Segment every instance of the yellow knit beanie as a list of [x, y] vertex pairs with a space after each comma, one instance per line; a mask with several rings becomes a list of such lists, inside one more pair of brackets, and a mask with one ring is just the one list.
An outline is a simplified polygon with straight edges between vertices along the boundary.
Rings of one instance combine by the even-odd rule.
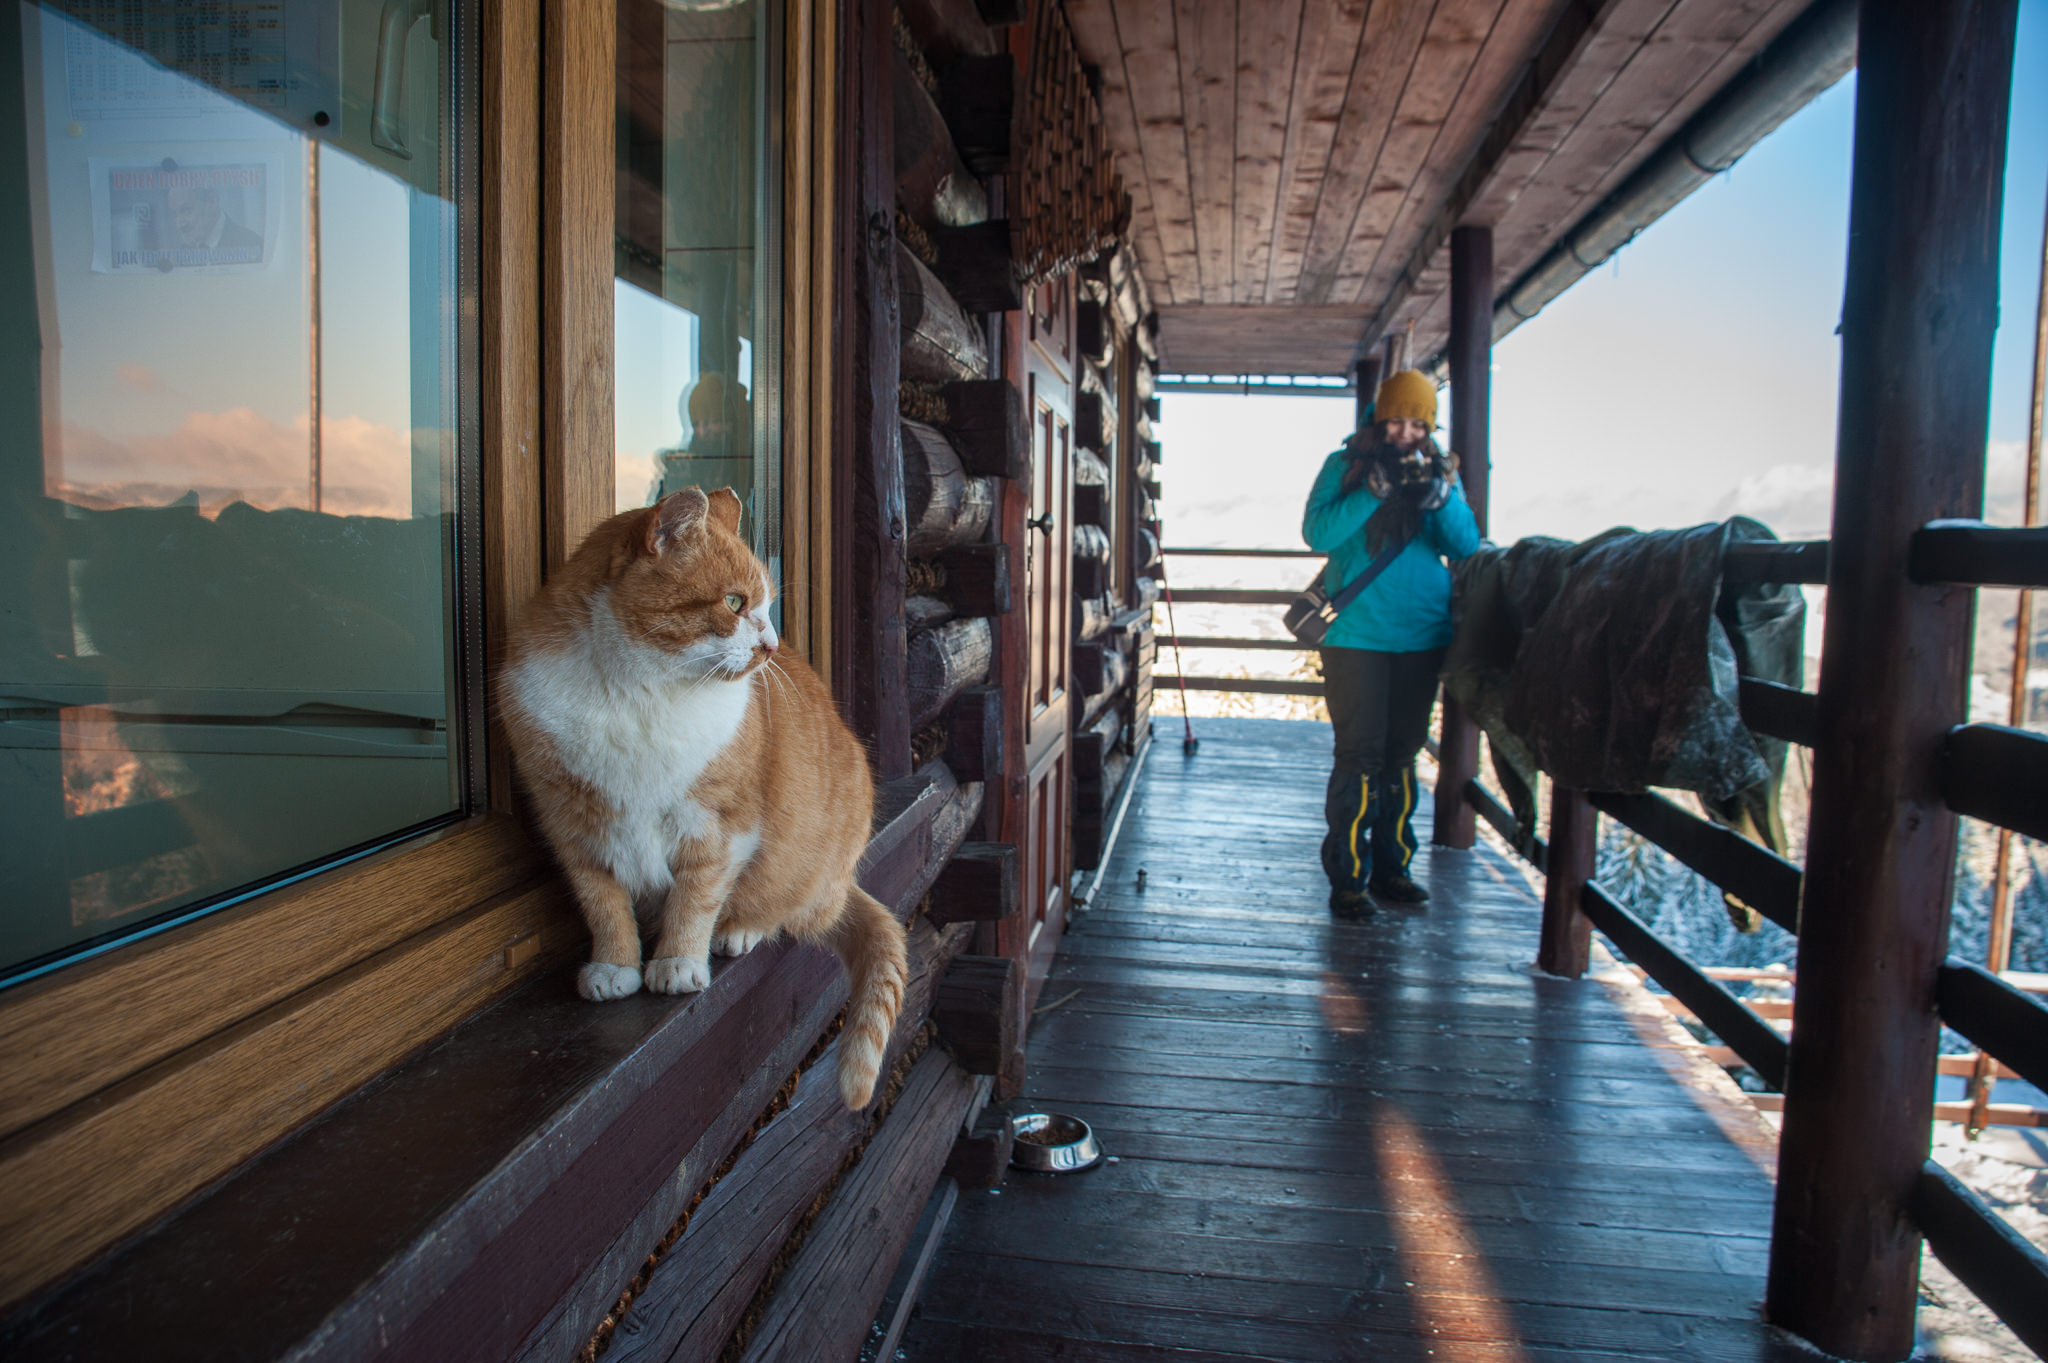
[[1412, 369], [1395, 372], [1381, 383], [1376, 394], [1372, 418], [1376, 422], [1401, 419], [1419, 419], [1434, 429], [1437, 416], [1437, 394], [1435, 384], [1421, 372]]

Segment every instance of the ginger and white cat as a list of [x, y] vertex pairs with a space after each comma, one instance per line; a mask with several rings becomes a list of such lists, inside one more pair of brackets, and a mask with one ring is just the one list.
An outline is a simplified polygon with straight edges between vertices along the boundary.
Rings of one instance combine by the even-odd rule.
[[[849, 969], [851, 998], [839, 1045], [841, 1096], [854, 1109], [869, 1103], [906, 983], [905, 931], [888, 909], [856, 885], [857, 864], [870, 834], [874, 788], [864, 752], [841, 718], [826, 687], [802, 661], [782, 651], [767, 612], [773, 589], [767, 571], [737, 533], [741, 504], [730, 488], [709, 494], [693, 487], [600, 524], [547, 586], [521, 623], [503, 679], [504, 718], [543, 830], [568, 876], [593, 936], [592, 960], [579, 971], [578, 990], [591, 1001], [622, 998], [643, 988], [670, 995], [702, 990], [711, 982], [710, 953], [735, 956], [782, 932], [831, 947]], [[654, 936], [653, 954], [642, 962], [642, 926]]]

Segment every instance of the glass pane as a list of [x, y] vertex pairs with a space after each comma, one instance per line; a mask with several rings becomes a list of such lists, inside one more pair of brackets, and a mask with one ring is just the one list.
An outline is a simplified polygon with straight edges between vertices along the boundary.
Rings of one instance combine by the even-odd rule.
[[0, 807], [6, 817], [10, 892], [0, 912], [0, 980], [460, 811], [466, 797], [456, 660], [457, 258], [450, 15], [429, 4], [357, 0], [81, 0], [53, 5], [0, 0], [0, 69], [19, 72], [21, 97], [0, 100], [0, 387]]
[[684, 486], [731, 487], [740, 494], [756, 549], [780, 578], [779, 401], [779, 10], [766, 0], [621, 0], [618, 9], [616, 319], [616, 507], [640, 507]]

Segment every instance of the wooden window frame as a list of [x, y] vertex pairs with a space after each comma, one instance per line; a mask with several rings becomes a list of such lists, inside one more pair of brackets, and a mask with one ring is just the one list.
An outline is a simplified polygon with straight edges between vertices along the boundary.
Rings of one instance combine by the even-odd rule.
[[[0, 994], [0, 1311], [14, 1308], [152, 1222], [586, 940], [566, 887], [519, 811], [506, 737], [494, 719], [487, 732], [488, 807], [478, 815]], [[494, 0], [476, 7], [483, 599], [489, 676], [495, 678], [510, 628], [549, 570], [612, 508], [612, 0]], [[833, 203], [836, 14], [831, 0], [785, 0], [784, 425], [785, 635], [831, 676]]]

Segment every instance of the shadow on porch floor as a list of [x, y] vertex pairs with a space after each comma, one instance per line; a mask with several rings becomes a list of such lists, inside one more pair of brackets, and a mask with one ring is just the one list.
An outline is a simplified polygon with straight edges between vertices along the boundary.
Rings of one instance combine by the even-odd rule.
[[1210, 719], [1192, 759], [1163, 735], [1150, 756], [1095, 902], [1074, 918], [1041, 998], [1021, 1111], [1046, 1108], [1084, 1116], [1115, 1161], [1074, 1176], [1011, 1173], [999, 1191], [962, 1193], [899, 1358], [915, 1363], [983, 1361], [1546, 1359], [1774, 1360], [1816, 1357], [1760, 1323], [1774, 1157], [1769, 1132], [1713, 1066], [1686, 1047], [1666, 1012], [1618, 971], [1572, 983], [1533, 971], [1539, 900], [1500, 852], [1424, 849], [1415, 873], [1435, 894], [1422, 910], [1381, 909], [1362, 924], [1333, 923], [1315, 851], [1330, 738], [1325, 724]]

